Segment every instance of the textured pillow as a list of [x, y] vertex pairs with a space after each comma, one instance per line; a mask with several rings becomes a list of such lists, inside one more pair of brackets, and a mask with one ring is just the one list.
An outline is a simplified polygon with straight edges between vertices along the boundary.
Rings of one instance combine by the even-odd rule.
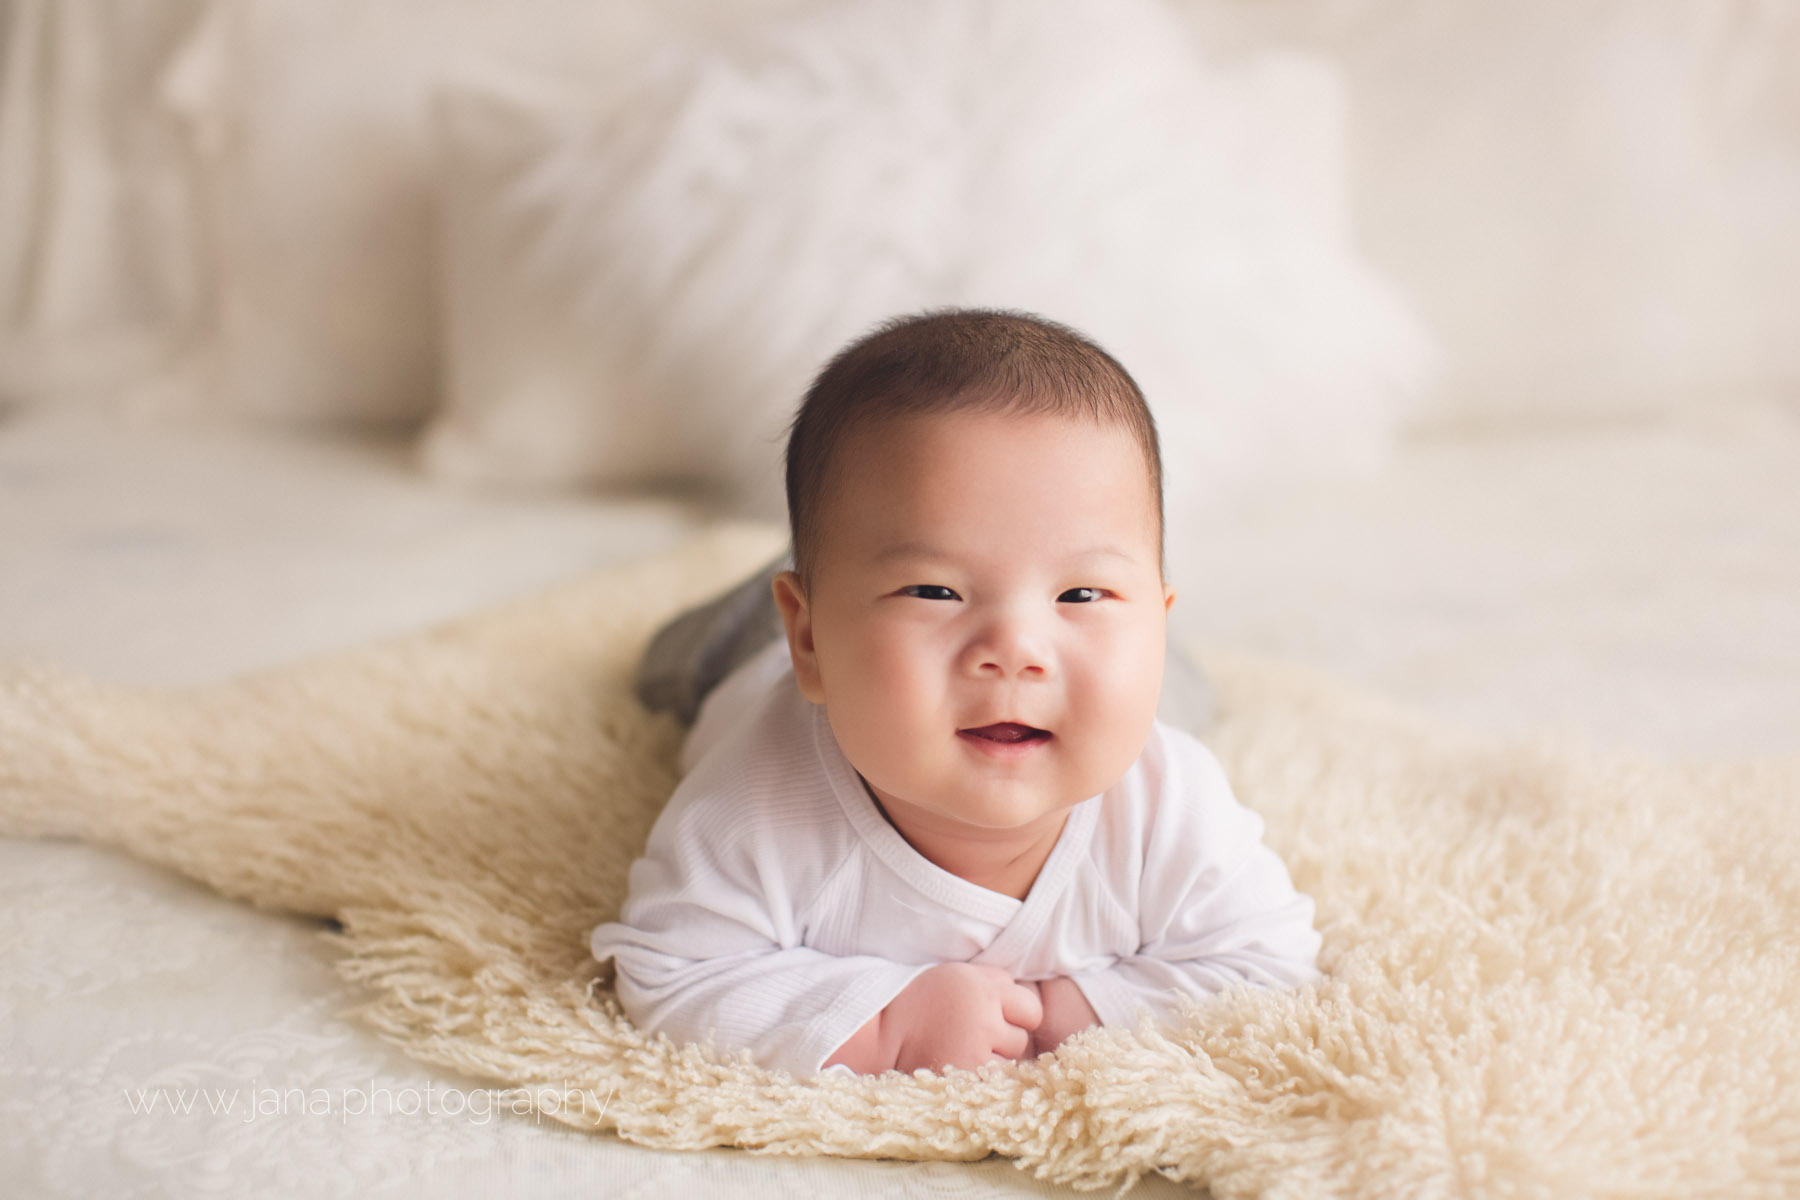
[[743, 38], [649, 65], [632, 84], [577, 111], [525, 102], [491, 87], [453, 90], [442, 103], [447, 399], [422, 449], [432, 471], [463, 480], [621, 485], [676, 481], [711, 487], [750, 511], [778, 513], [781, 431], [809, 377], [840, 344], [883, 317], [940, 303], [1034, 309], [1082, 328], [1116, 353], [1146, 388], [1165, 434], [1172, 508], [1222, 482], [1292, 461], [1365, 456], [1381, 446], [1425, 359], [1422, 338], [1391, 293], [1355, 260], [1346, 231], [1334, 76], [1308, 59], [1267, 57], [1228, 70], [1204, 64], [1161, 4], [1027, 0], [861, 0], [810, 11]]

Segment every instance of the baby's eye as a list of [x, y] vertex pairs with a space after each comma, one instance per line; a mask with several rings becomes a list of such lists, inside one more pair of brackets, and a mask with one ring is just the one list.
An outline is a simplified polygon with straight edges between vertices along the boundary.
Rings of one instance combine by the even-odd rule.
[[1057, 597], [1059, 602], [1076, 603], [1088, 603], [1100, 599], [1103, 594], [1101, 589], [1086, 587], [1078, 587], [1067, 590]]
[[939, 585], [910, 585], [899, 590], [902, 595], [928, 600], [955, 600], [960, 599], [955, 591], [947, 587]]

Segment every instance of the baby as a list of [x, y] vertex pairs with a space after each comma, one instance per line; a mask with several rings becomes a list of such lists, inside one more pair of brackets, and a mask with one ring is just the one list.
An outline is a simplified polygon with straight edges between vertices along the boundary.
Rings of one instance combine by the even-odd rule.
[[1173, 1014], [1183, 1000], [1242, 985], [1295, 986], [1316, 979], [1313, 908], [1261, 840], [1262, 821], [1237, 803], [1214, 757], [1190, 735], [1156, 720], [1172, 589], [1163, 581], [1160, 455], [1153, 421], [1138, 386], [1113, 358], [1074, 331], [1025, 314], [953, 309], [893, 321], [842, 351], [814, 381], [791, 428], [785, 469], [795, 569], [776, 574], [771, 589], [786, 635], [743, 663], [707, 697], [683, 753], [690, 767], [633, 867], [621, 919], [593, 931], [593, 954], [614, 963], [620, 1003], [641, 1029], [750, 1051], [758, 1062], [802, 1075], [964, 1067], [1047, 1052], [1081, 1029]]

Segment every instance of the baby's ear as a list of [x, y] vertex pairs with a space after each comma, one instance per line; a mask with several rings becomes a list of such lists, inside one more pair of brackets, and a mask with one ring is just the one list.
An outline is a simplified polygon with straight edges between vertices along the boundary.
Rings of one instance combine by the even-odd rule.
[[771, 583], [774, 600], [785, 628], [797, 683], [803, 695], [812, 703], [823, 703], [823, 695], [813, 638], [812, 617], [805, 590], [799, 577], [793, 570], [777, 573]]
[[1176, 599], [1177, 592], [1173, 585], [1164, 584], [1165, 602], [1165, 611], [1168, 611]]

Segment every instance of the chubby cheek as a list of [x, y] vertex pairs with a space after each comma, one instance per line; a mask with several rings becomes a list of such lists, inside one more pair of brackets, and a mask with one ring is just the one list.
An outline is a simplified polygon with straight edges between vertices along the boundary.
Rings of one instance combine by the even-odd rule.
[[1109, 760], [1096, 766], [1122, 772], [1141, 750], [1157, 710], [1163, 665], [1163, 642], [1157, 631], [1134, 628], [1093, 644], [1091, 653], [1081, 655], [1079, 668], [1070, 671], [1069, 704], [1076, 723], [1090, 733], [1093, 752]]
[[936, 664], [927, 639], [907, 635], [904, 629], [863, 630], [834, 644], [835, 654], [821, 659], [821, 678], [834, 731], [853, 763], [866, 773], [877, 764], [857, 762], [857, 757], [883, 758], [899, 754], [904, 746], [918, 747], [917, 739], [942, 724], [941, 664]]

